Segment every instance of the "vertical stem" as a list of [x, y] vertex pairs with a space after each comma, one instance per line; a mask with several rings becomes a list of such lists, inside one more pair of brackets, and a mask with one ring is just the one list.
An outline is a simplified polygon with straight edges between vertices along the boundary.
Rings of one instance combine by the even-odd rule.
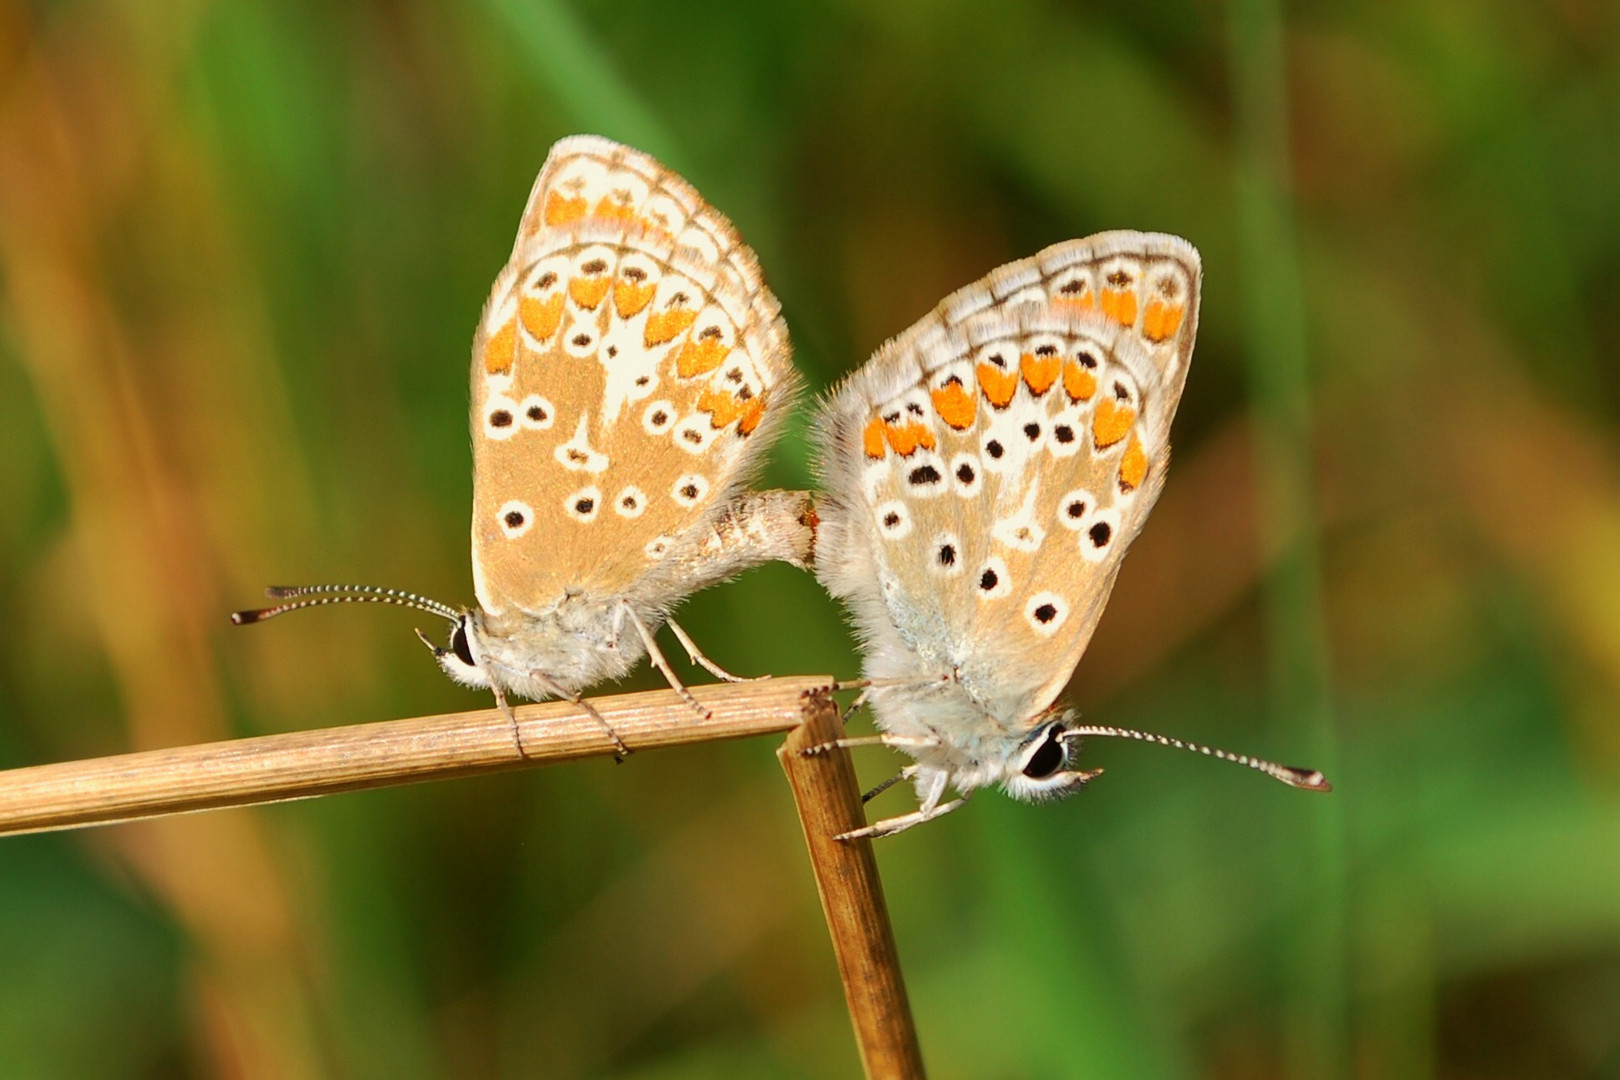
[[871, 1080], [922, 1080], [925, 1073], [871, 841], [841, 842], [834, 837], [867, 824], [849, 752], [843, 748], [806, 758], [801, 751], [843, 737], [843, 726], [836, 704], [824, 694], [805, 697], [804, 723], [791, 733], [777, 752], [795, 798], [866, 1076]]
[[[1280, 744], [1293, 744], [1304, 731], [1310, 759], [1330, 775], [1340, 776], [1332, 710], [1315, 519], [1305, 312], [1290, 176], [1284, 29], [1279, 0], [1233, 0], [1230, 45], [1236, 121], [1236, 188], [1244, 304], [1243, 317], [1253, 404], [1265, 542], [1278, 556], [1263, 585], [1272, 717]], [[1347, 1076], [1350, 1052], [1347, 986], [1347, 890], [1342, 799], [1327, 799], [1290, 811], [1313, 816], [1283, 844], [1284, 886], [1294, 915], [1284, 947], [1289, 966], [1288, 1052], [1293, 1075], [1328, 1078]]]

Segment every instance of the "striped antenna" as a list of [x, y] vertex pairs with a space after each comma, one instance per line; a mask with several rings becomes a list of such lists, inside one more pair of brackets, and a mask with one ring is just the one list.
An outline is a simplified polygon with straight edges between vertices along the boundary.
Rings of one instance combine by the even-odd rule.
[[1272, 762], [1166, 736], [1125, 728], [1092, 725], [1069, 727], [1059, 737], [1066, 741], [1081, 739], [1088, 736], [1119, 737], [1187, 750], [1248, 767], [1296, 788], [1325, 792], [1333, 790], [1321, 771], [1280, 765]]
[[246, 625], [260, 622], [294, 610], [343, 603], [383, 603], [415, 609], [436, 615], [453, 623], [460, 619], [460, 613], [448, 605], [405, 591], [365, 585], [312, 585], [308, 586], [271, 586], [265, 590], [270, 599], [292, 601], [265, 608], [235, 612], [230, 616], [234, 625]]

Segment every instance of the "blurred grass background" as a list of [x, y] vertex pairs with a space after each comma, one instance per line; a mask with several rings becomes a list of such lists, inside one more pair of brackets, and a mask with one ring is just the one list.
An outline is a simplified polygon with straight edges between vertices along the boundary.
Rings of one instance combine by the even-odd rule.
[[[926, 1054], [935, 1077], [1620, 1077], [1620, 9], [1604, 1], [1342, 4], [1283, 11], [1273, 0], [1205, 4], [538, 2], [80, 2], [0, 7], [0, 614], [0, 766], [474, 707], [424, 656], [404, 612], [342, 609], [233, 633], [223, 617], [272, 582], [368, 580], [468, 602], [466, 364], [475, 319], [548, 144], [582, 129], [634, 142], [685, 173], [753, 243], [788, 314], [802, 371], [823, 387], [957, 286], [1050, 242], [1118, 226], [1181, 232], [1203, 250], [1207, 280], [1198, 354], [1176, 429], [1177, 464], [1070, 693], [1088, 715], [1331, 769], [1336, 795], [1310, 798], [1227, 767], [1130, 744], [1087, 747], [1109, 776], [1060, 806], [1024, 807], [994, 795], [880, 849]], [[0, 844], [0, 1076], [32, 1078], [849, 1077], [856, 1059], [787, 792], [765, 741]], [[769, 567], [693, 600], [686, 622], [715, 659], [739, 672], [855, 673], [841, 614], [806, 575]], [[807, 483], [803, 438], [783, 441], [770, 482]], [[874, 782], [893, 765], [878, 753], [859, 760]]]

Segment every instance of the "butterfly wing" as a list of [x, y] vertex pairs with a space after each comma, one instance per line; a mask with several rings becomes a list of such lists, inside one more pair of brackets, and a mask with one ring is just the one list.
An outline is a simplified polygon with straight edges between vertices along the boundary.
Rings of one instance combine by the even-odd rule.
[[697, 545], [759, 463], [796, 390], [785, 327], [752, 253], [731, 225], [686, 182], [643, 153], [594, 136], [575, 136], [555, 144], [532, 190], [509, 263], [496, 281], [475, 337], [471, 379], [475, 476], [472, 533], [476, 595], [486, 612], [542, 612], [570, 592], [620, 595]]
[[818, 428], [827, 499], [819, 541], [818, 572], [831, 592], [847, 598], [866, 645], [869, 677], [913, 679], [952, 674], [981, 708], [1010, 731], [1025, 730], [1060, 692], [1090, 640], [1123, 556], [1159, 493], [1169, 459], [1169, 425], [1182, 393], [1196, 329], [1201, 263], [1191, 244], [1166, 235], [1118, 232], [1056, 245], [948, 296], [931, 314], [886, 346], [831, 395]]

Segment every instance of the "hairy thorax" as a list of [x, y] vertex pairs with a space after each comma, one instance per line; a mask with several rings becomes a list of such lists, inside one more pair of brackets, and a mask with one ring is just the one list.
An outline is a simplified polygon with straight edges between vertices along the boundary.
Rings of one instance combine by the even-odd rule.
[[936, 680], [889, 687], [873, 687], [870, 700], [877, 725], [887, 733], [911, 739], [932, 740], [934, 745], [920, 745], [906, 749], [920, 765], [949, 773], [952, 785], [962, 792], [1001, 781], [1035, 724], [1007, 726], [988, 714], [983, 705], [947, 675]]
[[556, 696], [549, 683], [574, 694], [598, 682], [624, 676], [645, 654], [645, 647], [620, 600], [569, 594], [550, 610], [532, 613], [513, 608], [496, 615], [480, 610], [473, 615], [475, 645], [484, 671], [502, 688], [534, 701]]

